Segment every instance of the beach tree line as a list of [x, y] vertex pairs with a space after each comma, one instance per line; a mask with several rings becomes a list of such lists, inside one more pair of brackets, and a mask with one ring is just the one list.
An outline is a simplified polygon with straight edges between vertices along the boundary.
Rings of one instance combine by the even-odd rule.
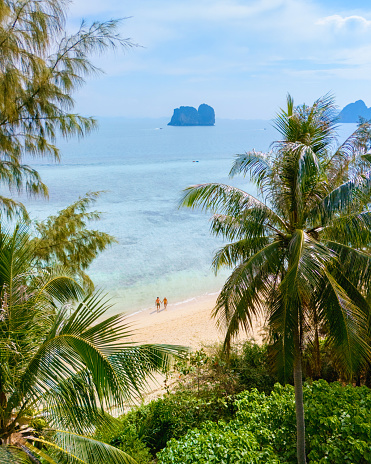
[[[221, 343], [191, 353], [175, 364], [173, 374], [164, 386], [168, 389], [172, 381], [172, 391], [162, 397], [132, 409], [110, 427], [103, 426], [96, 431], [97, 438], [134, 456], [139, 464], [217, 463], [228, 462], [239, 464], [281, 463], [296, 464], [296, 426], [294, 390], [291, 379], [285, 387], [278, 383], [277, 373], [270, 361], [270, 345], [246, 341], [232, 344], [227, 357]], [[371, 417], [369, 413], [371, 398], [370, 382], [364, 377], [365, 385], [359, 388], [344, 383], [344, 375], [325, 343], [321, 339], [321, 380], [316, 380], [317, 376], [313, 369], [312, 346], [307, 345], [303, 353], [304, 401], [306, 416], [306, 450], [308, 462], [312, 464], [330, 462], [369, 463], [371, 454]]]

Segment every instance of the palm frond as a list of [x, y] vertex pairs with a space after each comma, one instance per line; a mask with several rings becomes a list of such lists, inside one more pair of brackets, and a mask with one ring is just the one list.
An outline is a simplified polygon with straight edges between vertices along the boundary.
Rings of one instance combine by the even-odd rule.
[[109, 357], [110, 361], [114, 368], [117, 375], [120, 379], [123, 391], [125, 392], [125, 397], [127, 401], [142, 394], [146, 387], [149, 378], [153, 378], [155, 373], [167, 371], [170, 367], [171, 363], [174, 358], [183, 358], [188, 352], [188, 348], [183, 346], [153, 344], [149, 345], [141, 345], [128, 347], [116, 354]]
[[354, 301], [349, 295], [349, 287], [347, 292], [329, 272], [326, 272], [327, 284], [323, 289], [322, 293], [319, 299], [319, 316], [321, 321], [325, 321], [328, 328], [328, 342], [336, 354], [338, 360], [346, 369], [350, 376], [360, 368], [370, 357], [370, 348], [368, 342], [368, 335], [367, 331], [368, 323], [368, 316], [363, 309], [359, 306], [361, 299]]
[[318, 202], [323, 196], [324, 190], [322, 169], [317, 155], [312, 148], [303, 143], [286, 141], [277, 143], [277, 150], [281, 157], [279, 165], [276, 167], [279, 180], [280, 187], [273, 197], [273, 202], [277, 205], [279, 210], [283, 210], [285, 215], [290, 217], [291, 223], [295, 227], [301, 227], [304, 223], [307, 209], [317, 200]]
[[271, 174], [272, 166], [270, 160], [270, 154], [253, 151], [237, 155], [229, 174], [230, 178], [238, 174], [246, 175], [249, 174], [250, 180], [254, 182], [262, 192], [264, 195], [264, 187], [267, 186], [267, 181]]
[[264, 210], [269, 217], [273, 224], [277, 224], [285, 228], [286, 226], [284, 222], [275, 212], [264, 203], [246, 192], [240, 189], [223, 184], [202, 184], [190, 187], [185, 190], [180, 202], [180, 207], [198, 208], [215, 213], [223, 214], [229, 216], [237, 216], [248, 209], [253, 208]]
[[287, 260], [288, 264], [285, 270], [285, 274], [279, 286], [279, 288], [283, 301], [290, 305], [290, 302], [299, 301], [303, 304], [308, 304], [316, 288], [322, 284], [322, 280], [328, 266], [332, 265], [336, 259], [336, 254], [330, 249], [314, 240], [301, 229], [295, 231], [288, 246]]
[[35, 447], [32, 443], [25, 441], [24, 443], [20, 445], [20, 446], [30, 459], [29, 463], [30, 462], [33, 464], [43, 464], [41, 463], [46, 462], [49, 464], [59, 464], [55, 460], [50, 457], [41, 447], [39, 448]]
[[35, 275], [33, 280], [34, 292], [34, 303], [41, 304], [46, 301], [49, 303], [56, 302], [63, 304], [71, 303], [83, 297], [84, 297], [84, 290], [71, 271], [60, 266], [54, 266], [40, 272]]
[[27, 226], [23, 224], [19, 224], [15, 228], [13, 232], [3, 228], [1, 231], [0, 256], [0, 277], [2, 284], [6, 283], [8, 287], [12, 287], [15, 277], [23, 275], [29, 271], [32, 258], [32, 248], [29, 243], [30, 239]]
[[358, 250], [346, 244], [333, 241], [327, 241], [326, 244], [337, 256], [337, 260], [342, 271], [352, 283], [355, 287], [359, 289], [367, 295], [369, 294], [370, 290], [369, 290], [371, 282], [371, 255], [361, 250]]
[[361, 212], [363, 208], [367, 203], [371, 190], [371, 174], [367, 172], [367, 174], [359, 176], [344, 183], [333, 190], [316, 204], [313, 209], [309, 212], [307, 217], [308, 225], [314, 228], [319, 227], [323, 227], [331, 222], [330, 221], [340, 215], [347, 215], [352, 213], [355, 211]]
[[0, 462], [6, 464], [32, 464], [28, 456], [27, 452], [24, 451], [15, 446], [11, 446], [0, 446]]
[[79, 435], [69, 432], [57, 430], [53, 432], [50, 440], [33, 437], [34, 442], [42, 444], [47, 450], [46, 454], [53, 458], [58, 462], [67, 462], [70, 464], [105, 464], [108, 462], [114, 464], [136, 464], [136, 461], [126, 453], [112, 446], [85, 436]]
[[272, 288], [272, 292], [269, 296], [268, 316], [267, 320], [269, 328], [269, 341], [270, 345], [269, 354], [270, 361], [273, 368], [277, 373], [278, 378], [280, 382], [284, 383], [288, 382], [292, 375], [295, 353], [295, 347], [294, 336], [298, 326], [298, 314], [299, 310], [297, 298], [289, 304], [289, 302], [283, 298], [282, 294], [278, 288]]
[[371, 243], [371, 212], [367, 211], [361, 212], [357, 211], [357, 212], [339, 216], [334, 219], [320, 231], [321, 240], [332, 241], [346, 245], [349, 245], [358, 249], [368, 250]]
[[367, 166], [367, 171], [369, 168], [369, 162], [367, 152], [371, 126], [369, 121], [365, 121], [343, 142], [325, 164], [325, 168], [328, 173], [329, 181], [332, 189], [337, 187], [356, 175], [362, 174], [363, 169], [359, 170], [357, 166], [363, 164]]
[[263, 248], [271, 241], [268, 237], [257, 237], [255, 238], [246, 238], [233, 243], [228, 244], [224, 246], [216, 252], [213, 258], [212, 266], [216, 274], [221, 267], [229, 267], [231, 268], [239, 265], [261, 250]]
[[48, 389], [36, 403], [39, 407], [42, 406], [42, 417], [46, 418], [51, 427], [66, 430], [72, 430], [78, 434], [89, 435], [94, 434], [96, 427], [105, 426], [109, 427], [113, 419], [102, 407], [97, 400], [97, 391], [92, 377], [87, 369], [84, 369], [71, 376], [49, 385]]
[[270, 275], [278, 274], [282, 264], [279, 251], [282, 244], [278, 240], [262, 248], [262, 249], [237, 267], [232, 273], [224, 285], [217, 300], [212, 316], [217, 319], [218, 326], [226, 330], [224, 346], [229, 346], [231, 340], [238, 332], [241, 327], [248, 331], [252, 326], [254, 319], [266, 311], [266, 302], [274, 282], [269, 279]]
[[281, 110], [274, 121], [274, 126], [280, 133], [285, 141], [294, 142], [300, 142], [312, 147], [315, 152], [323, 154], [328, 146], [335, 142], [336, 137], [335, 132], [337, 120], [337, 113], [333, 96], [328, 94], [315, 101], [311, 107], [304, 105], [300, 107], [294, 107], [294, 103], [292, 97], [288, 94], [287, 101], [287, 110]]
[[283, 231], [279, 224], [275, 224], [272, 220], [269, 210], [258, 207], [253, 207], [243, 211], [239, 215], [233, 216], [218, 214], [214, 214], [211, 220], [210, 230], [213, 235], [223, 237], [224, 239], [231, 240], [247, 238], [261, 238], [269, 236], [275, 233], [278, 235], [283, 235], [285, 231]]

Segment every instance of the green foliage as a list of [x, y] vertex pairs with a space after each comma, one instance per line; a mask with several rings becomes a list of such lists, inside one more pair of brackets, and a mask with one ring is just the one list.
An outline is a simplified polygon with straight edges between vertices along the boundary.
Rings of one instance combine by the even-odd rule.
[[344, 387], [337, 383], [329, 385], [322, 381], [306, 387], [305, 392], [307, 426], [308, 446], [308, 456], [311, 462], [317, 462], [321, 463], [332, 462], [365, 464], [371, 462], [371, 390], [366, 387], [356, 387], [348, 386]]
[[270, 395], [266, 395], [255, 390], [242, 393], [236, 403], [238, 411], [236, 416], [238, 422], [243, 423], [248, 430], [254, 434], [261, 446], [272, 446], [282, 460], [282, 462], [296, 462], [296, 431], [295, 408], [295, 400], [292, 386], [283, 387], [277, 383], [274, 389]]
[[[163, 451], [158, 454], [160, 464], [176, 464], [180, 462], [189, 464], [216, 462], [237, 462], [243, 464], [249, 464], [255, 462], [296, 463], [296, 428], [294, 390], [292, 386], [281, 387], [278, 383], [270, 396], [254, 390], [241, 393], [236, 403], [238, 409], [236, 418], [227, 424], [223, 422], [216, 424], [207, 423], [198, 430], [191, 431], [179, 441], [171, 440]], [[371, 391], [365, 387], [342, 386], [338, 383], [328, 384], [323, 380], [304, 385], [304, 396], [306, 415], [307, 455], [309, 464], [340, 463], [354, 463], [365, 464], [371, 461]]]
[[[65, 29], [67, 3], [63, 0], [7, 0], [0, 3], [0, 154], [1, 158], [0, 175], [2, 183], [14, 190], [20, 191], [24, 190], [30, 195], [47, 195], [47, 187], [42, 181], [38, 172], [24, 163], [24, 155], [49, 157], [56, 162], [59, 158], [59, 151], [55, 144], [57, 135], [68, 137], [75, 135], [82, 136], [96, 127], [96, 120], [73, 113], [74, 101], [71, 94], [84, 83], [84, 77], [100, 71], [88, 60], [93, 52], [101, 53], [106, 49], [121, 45], [125, 47], [133, 46], [129, 40], [121, 38], [117, 32], [118, 21], [94, 22], [89, 26], [83, 22], [79, 30], [73, 35], [67, 35]], [[23, 205], [15, 200], [0, 196], [0, 207], [9, 217], [18, 212], [27, 215]]]
[[[307, 456], [310, 463], [369, 463], [371, 458], [371, 416], [369, 412], [371, 404], [371, 391], [365, 387], [342, 386], [338, 383], [329, 384], [322, 380], [310, 384], [306, 384], [304, 388], [304, 398], [306, 419]], [[295, 405], [293, 387], [276, 385], [273, 393], [269, 396], [265, 396], [255, 391], [242, 393], [237, 403], [238, 410], [236, 420], [242, 422], [254, 435], [262, 445], [268, 444], [272, 446], [284, 462], [296, 462], [295, 444], [296, 438]]]
[[230, 357], [230, 368], [232, 371], [233, 375], [237, 375], [240, 386], [240, 391], [245, 390], [249, 390], [255, 388], [259, 391], [269, 394], [277, 380], [277, 377], [275, 377], [270, 366], [269, 359], [268, 349], [267, 345], [261, 345], [249, 341], [242, 343], [241, 351], [236, 353], [232, 353]]
[[273, 387], [273, 379], [269, 373], [267, 349], [251, 342], [246, 342], [240, 346], [232, 347], [228, 362], [220, 345], [207, 350], [202, 349], [189, 354], [186, 358], [179, 360], [175, 363], [176, 376], [180, 376], [175, 392], [158, 399], [131, 411], [119, 419], [120, 424], [113, 428], [109, 427], [102, 427], [97, 436], [104, 441], [125, 451], [137, 459], [143, 459], [143, 463], [147, 463], [148, 451], [154, 455], [165, 446], [169, 440], [182, 438], [189, 430], [202, 426], [206, 421], [217, 422], [221, 420], [228, 421], [234, 417], [236, 409], [234, 405], [234, 395], [246, 388], [256, 387], [264, 391], [270, 392]]
[[174, 370], [179, 373], [178, 386], [181, 390], [193, 391], [198, 396], [207, 400], [212, 397], [225, 398], [229, 403], [234, 395], [244, 390], [253, 388], [270, 393], [277, 379], [270, 370], [267, 345], [259, 345], [251, 341], [232, 345], [227, 357], [222, 345], [216, 345], [212, 347], [208, 347], [207, 352], [203, 349], [190, 354], [187, 358], [177, 362]]
[[138, 448], [138, 441], [145, 445], [154, 456], [158, 451], [165, 447], [167, 442], [172, 438], [178, 439], [183, 436], [191, 429], [199, 426], [206, 421], [216, 421], [223, 418], [230, 419], [232, 410], [227, 401], [221, 398], [213, 397], [208, 399], [196, 397], [192, 392], [181, 391], [167, 395], [163, 398], [153, 401], [130, 412], [120, 419], [120, 424], [112, 434], [109, 428], [103, 427], [99, 432], [99, 437], [103, 436], [105, 441], [131, 453], [130, 445], [134, 449]]
[[204, 424], [200, 430], [197, 429], [189, 432], [183, 440], [179, 441], [172, 439], [168, 444], [167, 448], [158, 454], [159, 464], [176, 464], [180, 463], [185, 464], [217, 464], [221, 463], [228, 464], [280, 464], [280, 461], [271, 448], [267, 447], [262, 449], [258, 442], [252, 433], [243, 426], [232, 423], [226, 424], [222, 422], [216, 424], [208, 422]]
[[99, 429], [96, 434], [96, 438], [117, 448], [134, 457], [138, 464], [145, 464], [153, 462], [153, 457], [149, 449], [141, 439], [141, 435], [140, 424], [137, 419], [137, 410], [132, 410], [115, 421], [115, 423], [108, 426], [104, 426]]
[[34, 255], [37, 260], [39, 266], [45, 268], [56, 264], [62, 266], [83, 279], [84, 283], [91, 289], [94, 287], [92, 282], [86, 273], [84, 272], [101, 251], [116, 242], [115, 238], [109, 234], [88, 228], [88, 223], [101, 219], [101, 213], [97, 211], [90, 211], [89, 209], [99, 196], [101, 192], [90, 192], [66, 208], [58, 212], [56, 216], [51, 216], [41, 222], [36, 222], [35, 227], [36, 236], [32, 240], [32, 244], [34, 248]]
[[326, 327], [328, 343], [336, 356], [338, 364], [343, 364], [348, 376], [360, 369], [370, 356], [366, 330], [370, 309], [366, 298], [371, 278], [371, 257], [369, 253], [371, 217], [368, 207], [370, 203], [371, 183], [370, 165], [365, 157], [371, 125], [366, 121], [343, 144], [333, 151], [336, 141], [336, 116], [333, 98], [326, 96], [319, 99], [311, 106], [295, 107], [289, 95], [286, 110], [280, 110], [274, 124], [282, 136], [281, 140], [273, 143], [270, 153], [250, 152], [237, 156], [230, 174], [248, 176], [256, 185], [261, 195], [258, 199], [243, 190], [228, 185], [212, 183], [193, 186], [186, 189], [181, 202], [182, 206], [203, 209], [212, 213], [211, 233], [224, 238], [228, 242], [214, 257], [214, 268], [228, 267], [233, 269], [220, 294], [213, 314], [221, 326], [226, 328], [225, 348], [229, 347], [232, 339], [242, 329], [249, 330], [255, 317], [266, 317], [272, 343], [276, 349], [271, 349], [281, 380], [290, 379], [298, 348], [314, 335], [313, 329]]
[[225, 240], [226, 244], [214, 255], [213, 264], [216, 273], [222, 267], [233, 269], [217, 299], [213, 314], [221, 328], [225, 329], [225, 349], [228, 350], [234, 337], [242, 330], [249, 331], [256, 319], [265, 319], [270, 338], [270, 354], [280, 382], [288, 382], [293, 376], [296, 389], [298, 464], [305, 464], [305, 432], [302, 387], [302, 350], [308, 340], [318, 346], [318, 332], [326, 329], [327, 343], [344, 375], [349, 379], [361, 371], [371, 359], [370, 337], [371, 243], [371, 180], [370, 157], [367, 153], [371, 131], [371, 123], [365, 122], [342, 144], [334, 151], [337, 141], [336, 125], [337, 116], [333, 98], [327, 95], [314, 102], [312, 106], [295, 106], [292, 98], [288, 95], [286, 109], [280, 110], [273, 124], [280, 134], [280, 139], [271, 145], [272, 149], [269, 153], [251, 151], [236, 157], [229, 175], [248, 175], [257, 188], [260, 195], [256, 197], [238, 188], [224, 184], [212, 183], [191, 186], [185, 189], [180, 205], [209, 211], [212, 215], [211, 232]]
[[140, 394], [146, 384], [147, 376], [169, 368], [171, 358], [184, 352], [184, 348], [164, 345], [151, 345], [131, 346], [129, 338], [132, 331], [122, 314], [105, 317], [106, 311], [111, 307], [101, 295], [87, 293], [71, 276], [58, 267], [40, 271], [35, 265], [35, 259], [27, 228], [18, 225], [12, 234], [3, 230], [0, 236], [0, 390], [0, 449], [5, 446], [17, 462], [38, 460], [62, 464], [66, 462], [86, 464], [111, 463], [134, 463], [133, 459], [123, 452], [109, 445], [99, 442], [91, 437], [96, 427], [111, 423], [112, 419], [104, 410], [111, 408], [122, 411], [126, 401]]
[[143, 431], [143, 440], [155, 453], [164, 447], [169, 439], [173, 438], [177, 439], [184, 435], [190, 429], [198, 426], [203, 422], [207, 420], [217, 420], [230, 417], [230, 411], [227, 401], [214, 397], [208, 400], [198, 398], [185, 392], [179, 393], [169, 395], [161, 399], [151, 403], [142, 410], [141, 427]]
[[206, 351], [203, 347], [201, 349], [190, 353], [186, 358], [175, 363], [174, 367], [177, 383], [177, 388], [182, 391], [188, 391], [193, 392], [195, 396], [207, 399], [211, 397], [226, 397], [234, 392], [235, 378], [230, 383], [225, 370], [226, 365], [223, 354], [219, 352], [217, 347], [214, 354], [210, 348]]

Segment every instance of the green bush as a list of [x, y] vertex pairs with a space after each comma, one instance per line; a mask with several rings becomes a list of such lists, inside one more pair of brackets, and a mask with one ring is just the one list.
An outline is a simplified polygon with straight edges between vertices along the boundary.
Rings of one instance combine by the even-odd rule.
[[[158, 456], [160, 464], [197, 463], [208, 462], [212, 463], [237, 462], [241, 464], [248, 464], [258, 462], [267, 462], [296, 463], [296, 429], [294, 391], [292, 386], [283, 387], [277, 384], [270, 395], [253, 390], [240, 394], [236, 403], [238, 410], [235, 418], [227, 426], [223, 423], [204, 426], [199, 430], [190, 432], [178, 442], [172, 440]], [[362, 464], [371, 463], [371, 391], [366, 387], [342, 386], [338, 383], [329, 384], [324, 381], [318, 381], [304, 387], [307, 453], [309, 464], [348, 464], [353, 463]], [[234, 455], [236, 446], [238, 453], [245, 446], [252, 455]], [[235, 456], [235, 461], [226, 461], [223, 456]], [[266, 453], [266, 459], [259, 458], [259, 453]], [[200, 460], [203, 455], [205, 461]], [[214, 454], [220, 457], [214, 458]]]
[[[322, 380], [305, 385], [304, 390], [307, 453], [309, 462], [313, 463], [371, 463], [371, 391], [366, 387], [341, 386], [338, 382], [330, 384]], [[271, 395], [267, 397], [254, 391], [243, 393], [237, 403], [238, 410], [236, 420], [247, 425], [248, 429], [257, 437], [259, 443], [272, 445], [282, 459], [288, 462], [296, 462], [296, 453], [295, 449], [296, 435], [294, 390], [292, 386], [283, 387], [277, 384]]]
[[181, 379], [179, 382], [179, 388], [185, 390], [191, 390], [199, 397], [209, 397], [211, 392], [214, 397], [226, 398], [237, 394], [247, 389], [256, 388], [260, 391], [270, 393], [277, 379], [272, 373], [269, 364], [268, 350], [266, 345], [261, 346], [248, 340], [242, 344], [232, 345], [228, 358], [222, 348], [221, 344], [208, 348], [207, 352], [203, 349], [190, 354], [187, 361], [181, 360], [176, 366], [177, 372], [181, 374]]
[[191, 431], [187, 434], [186, 438], [180, 441], [173, 439], [169, 442], [167, 448], [157, 455], [161, 464], [227, 464], [280, 464], [280, 461], [271, 448], [267, 446], [263, 450], [252, 433], [243, 426], [236, 423], [227, 423], [221, 422], [217, 424], [210, 422], [206, 422], [200, 430], [196, 429]]
[[190, 429], [198, 427], [205, 421], [216, 421], [220, 419], [229, 420], [234, 410], [233, 404], [229, 404], [227, 399], [210, 396], [208, 399], [196, 397], [192, 392], [180, 391], [136, 408], [120, 418], [118, 424], [115, 428], [101, 429], [97, 435], [101, 440], [119, 448], [131, 455], [141, 464], [145, 464], [150, 461], [150, 457], [166, 446], [167, 442], [172, 438], [178, 439], [185, 435]]
[[271, 394], [266, 395], [255, 390], [245, 392], [241, 394], [236, 402], [237, 408], [236, 421], [244, 425], [255, 437], [262, 447], [267, 446], [272, 446], [282, 460], [282, 462], [296, 462], [296, 434], [295, 403], [293, 387], [289, 385], [285, 387], [276, 384]]
[[229, 407], [227, 402], [221, 398], [209, 398], [208, 400], [196, 397], [190, 392], [183, 391], [168, 395], [163, 398], [152, 402], [140, 408], [137, 412], [136, 419], [137, 425], [140, 429], [142, 434], [141, 439], [151, 450], [154, 453], [165, 447], [167, 442], [172, 438], [178, 439], [187, 433], [189, 429], [197, 427], [203, 422], [208, 420], [215, 421], [220, 419], [229, 417]]
[[337, 383], [329, 385], [323, 380], [305, 388], [305, 397], [307, 428], [309, 459], [313, 462], [323, 463], [332, 462], [365, 464], [371, 462], [371, 390], [366, 387], [356, 387], [348, 386], [344, 387]]
[[269, 394], [277, 381], [277, 377], [272, 372], [269, 363], [268, 350], [267, 345], [259, 345], [250, 341], [246, 341], [242, 346], [240, 350], [231, 353], [230, 362], [230, 367], [233, 374], [238, 376], [239, 385], [240, 391], [249, 390], [255, 388], [259, 391]]
[[149, 464], [153, 461], [153, 457], [146, 445], [140, 438], [140, 431], [137, 426], [136, 421], [136, 411], [134, 410], [124, 415], [117, 420], [114, 425], [105, 426], [98, 430], [96, 434], [96, 438], [120, 449], [134, 458], [138, 464]]

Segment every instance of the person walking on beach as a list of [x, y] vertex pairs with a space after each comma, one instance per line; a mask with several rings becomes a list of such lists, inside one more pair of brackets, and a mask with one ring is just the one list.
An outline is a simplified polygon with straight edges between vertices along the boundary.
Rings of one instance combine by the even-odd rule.
[[158, 296], [155, 301], [157, 312], [159, 312], [160, 308], [160, 307], [161, 302]]
[[165, 311], [167, 308], [168, 301], [166, 297], [164, 297], [163, 302]]

